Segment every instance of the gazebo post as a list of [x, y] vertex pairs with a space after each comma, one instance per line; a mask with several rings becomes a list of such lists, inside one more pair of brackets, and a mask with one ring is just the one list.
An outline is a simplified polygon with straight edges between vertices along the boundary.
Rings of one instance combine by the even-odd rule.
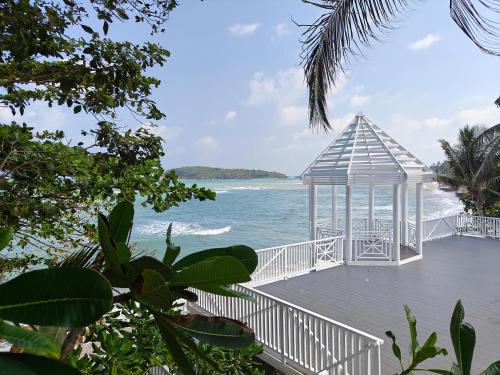
[[331, 189], [331, 229], [336, 231], [337, 227], [337, 186], [332, 184]]
[[406, 182], [402, 184], [401, 209], [401, 244], [406, 247], [408, 244], [408, 223], [407, 225], [408, 217], [408, 183]]
[[423, 216], [423, 183], [417, 183], [416, 186], [416, 224], [415, 222], [416, 228], [416, 248], [417, 254], [422, 255], [423, 251], [422, 252], [423, 246], [422, 247], [423, 239], [423, 220], [422, 222]]
[[345, 255], [348, 262], [352, 261], [352, 185], [346, 185], [346, 208], [345, 231]]
[[374, 185], [370, 183], [368, 193], [368, 211], [369, 209], [368, 216], [368, 229], [369, 231], [373, 231], [375, 226], [374, 207]]
[[400, 259], [400, 224], [399, 226], [400, 220], [400, 184], [394, 184], [393, 187], [393, 260], [399, 263]]
[[315, 241], [316, 237], [316, 231], [317, 209], [317, 197], [316, 186], [315, 184], [311, 182], [309, 186], [309, 210], [310, 232], [310, 239]]

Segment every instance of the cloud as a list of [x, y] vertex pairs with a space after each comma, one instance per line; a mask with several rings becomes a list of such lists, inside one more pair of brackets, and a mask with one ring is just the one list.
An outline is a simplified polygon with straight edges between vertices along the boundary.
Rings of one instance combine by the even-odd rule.
[[197, 140], [195, 143], [195, 147], [201, 151], [206, 152], [213, 152], [217, 151], [218, 147], [218, 142], [214, 138], [210, 136], [206, 136]]
[[287, 25], [284, 23], [280, 23], [275, 26], [275, 34], [279, 37], [283, 36], [288, 34], [289, 32]]
[[142, 127], [149, 131], [151, 133], [160, 137], [165, 141], [174, 138], [180, 133], [180, 129], [172, 126], [162, 125], [153, 126], [149, 125], [142, 125]]
[[257, 23], [243, 24], [234, 24], [228, 27], [229, 32], [234, 35], [241, 37], [245, 36], [249, 36], [255, 34], [258, 28], [260, 27], [260, 23], [255, 22]]
[[305, 96], [306, 92], [304, 81], [304, 74], [302, 68], [292, 68], [285, 70], [281, 70], [274, 75], [268, 76], [261, 72], [255, 73], [249, 83], [250, 93], [245, 103], [250, 106], [256, 106], [271, 103], [279, 103], [283, 105], [295, 104], [297, 101]]
[[368, 95], [367, 95], [356, 94], [352, 96], [350, 100], [350, 103], [352, 107], [359, 107], [364, 105], [370, 102], [371, 101], [371, 97]]
[[426, 49], [430, 47], [441, 39], [442, 38], [438, 35], [433, 34], [429, 34], [423, 38], [416, 41], [410, 44], [409, 44], [408, 48], [412, 50], [419, 50]]
[[230, 122], [236, 119], [237, 116], [237, 112], [235, 111], [230, 111], [225, 114], [225, 122]]
[[489, 107], [477, 108], [472, 108], [460, 111], [456, 116], [455, 120], [461, 124], [461, 126], [470, 125], [483, 125], [489, 127], [494, 125], [500, 123], [500, 109], [494, 106], [487, 106]]
[[30, 105], [25, 111], [24, 115], [17, 114], [13, 116], [9, 108], [0, 108], [0, 121], [6, 123], [13, 121], [20, 123], [26, 122], [30, 126], [34, 127], [36, 131], [50, 130], [48, 131], [63, 130], [66, 120], [66, 115], [60, 107], [48, 107], [46, 103], [36, 102]]
[[308, 109], [306, 106], [288, 105], [278, 108], [278, 115], [280, 124], [287, 126], [292, 126], [296, 125], [301, 124], [305, 126], [308, 124]]

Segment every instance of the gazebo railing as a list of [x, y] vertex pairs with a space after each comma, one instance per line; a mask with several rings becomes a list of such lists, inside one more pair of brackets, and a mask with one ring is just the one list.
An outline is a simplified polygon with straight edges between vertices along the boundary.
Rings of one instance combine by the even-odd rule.
[[259, 285], [303, 274], [311, 271], [335, 266], [343, 263], [343, 246], [344, 238], [341, 236], [336, 236], [298, 243], [257, 250], [258, 260], [258, 265], [252, 276], [252, 285]]
[[392, 259], [393, 245], [393, 237], [392, 230], [376, 230], [372, 231], [353, 231], [353, 260], [356, 261], [368, 260], [372, 261], [383, 260], [387, 261]]
[[464, 234], [477, 235], [492, 238], [500, 239], [500, 218], [494, 217], [471, 216], [469, 215], [456, 215], [456, 232], [460, 234]]

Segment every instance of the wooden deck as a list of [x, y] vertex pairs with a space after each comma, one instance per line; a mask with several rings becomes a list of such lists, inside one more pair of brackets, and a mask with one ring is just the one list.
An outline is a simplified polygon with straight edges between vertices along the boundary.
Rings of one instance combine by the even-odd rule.
[[428, 362], [428, 366], [449, 366], [454, 358], [453, 350], [449, 336], [449, 322], [455, 302], [460, 298], [465, 308], [466, 320], [475, 327], [477, 339], [473, 368], [473, 373], [483, 370], [491, 363], [500, 359], [500, 241], [461, 236], [454, 236], [424, 244], [424, 259], [398, 267], [344, 266], [333, 268], [262, 286], [257, 289], [384, 339], [385, 343], [382, 347], [382, 374], [393, 374], [399, 367], [392, 353], [390, 344], [384, 333], [391, 329], [396, 335], [405, 359], [409, 340], [408, 328], [403, 309], [403, 304], [409, 305], [416, 317], [420, 343], [424, 341], [433, 330], [438, 333], [438, 345], [447, 348], [450, 354], [446, 357]]

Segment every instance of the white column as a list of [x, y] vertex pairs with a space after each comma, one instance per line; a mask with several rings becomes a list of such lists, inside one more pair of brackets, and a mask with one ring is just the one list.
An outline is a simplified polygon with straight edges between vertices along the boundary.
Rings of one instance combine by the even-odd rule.
[[408, 183], [402, 183], [401, 200], [401, 244], [404, 246], [408, 246], [408, 223], [407, 225], [408, 219]]
[[400, 261], [400, 224], [399, 226], [400, 218], [400, 185], [396, 183], [393, 187], [393, 261]]
[[312, 182], [309, 186], [309, 212], [310, 234], [310, 239], [315, 241], [316, 237], [316, 231], [317, 209], [317, 195], [316, 186]]
[[352, 260], [352, 186], [348, 185], [346, 187], [346, 207], [345, 230], [345, 256], [348, 262]]
[[337, 227], [337, 187], [336, 185], [332, 185], [331, 190], [331, 228], [336, 231]]
[[375, 198], [374, 191], [374, 185], [370, 184], [369, 186], [368, 195], [368, 204], [369, 208], [368, 217], [368, 230], [373, 231], [375, 227], [374, 203], [374, 196]]
[[418, 254], [422, 256], [422, 251], [423, 245], [422, 247], [423, 237], [423, 183], [417, 183], [416, 186], [416, 224], [415, 222], [416, 228], [416, 249]]

